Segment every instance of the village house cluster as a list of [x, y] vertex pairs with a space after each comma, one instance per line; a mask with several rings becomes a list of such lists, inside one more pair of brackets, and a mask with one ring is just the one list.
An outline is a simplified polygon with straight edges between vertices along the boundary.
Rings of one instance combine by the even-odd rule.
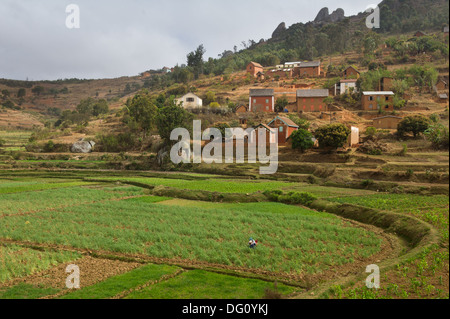
[[[333, 105], [331, 97], [348, 94], [360, 93], [360, 110], [371, 117], [372, 126], [378, 129], [391, 130], [397, 129], [402, 117], [395, 114], [394, 105], [393, 78], [387, 77], [381, 78], [375, 90], [358, 92], [358, 82], [362, 73], [355, 67], [350, 65], [343, 70], [337, 83], [329, 89], [318, 88], [313, 79], [327, 78], [327, 72], [320, 61], [297, 62], [287, 62], [268, 69], [256, 62], [250, 62], [246, 68], [246, 74], [260, 83], [291, 79], [303, 79], [302, 83], [296, 83], [275, 88], [265, 87], [258, 87], [249, 89], [248, 98], [248, 104], [240, 104], [233, 110], [239, 117], [239, 122], [242, 126], [246, 126], [248, 113], [272, 115], [272, 120], [267, 123], [260, 123], [252, 128], [263, 128], [266, 132], [266, 140], [268, 144], [276, 142], [280, 145], [289, 144], [292, 133], [300, 128], [287, 116], [291, 114], [310, 113], [320, 114], [321, 118], [328, 117], [332, 119], [331, 113], [336, 111]], [[189, 93], [175, 101], [184, 107], [194, 109], [203, 107], [202, 99], [193, 93]], [[440, 77], [434, 88], [435, 95], [440, 102], [448, 102], [448, 82]], [[349, 126], [352, 132], [347, 145], [351, 147], [359, 144], [359, 127]], [[276, 100], [281, 97], [288, 98], [288, 103], [281, 109], [276, 107]], [[418, 30], [413, 36], [420, 37], [426, 34]], [[404, 95], [403, 99], [408, 100], [408, 96]], [[277, 139], [274, 136], [277, 131]]]

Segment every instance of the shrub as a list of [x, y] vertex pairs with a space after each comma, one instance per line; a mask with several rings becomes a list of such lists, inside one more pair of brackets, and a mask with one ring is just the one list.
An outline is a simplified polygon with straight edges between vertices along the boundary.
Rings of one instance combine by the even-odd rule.
[[403, 136], [407, 133], [413, 133], [414, 137], [416, 137], [422, 133], [423, 133], [429, 128], [430, 124], [430, 120], [423, 116], [417, 115], [415, 116], [409, 116], [405, 118], [399, 123], [397, 131], [399, 136]]
[[368, 179], [361, 182], [361, 184], [362, 186], [366, 187], [370, 186], [374, 184], [374, 181], [370, 179]]
[[283, 192], [279, 190], [274, 190], [270, 191], [266, 191], [263, 193], [269, 200], [274, 202], [278, 202], [279, 196], [283, 194]]
[[315, 135], [319, 142], [319, 146], [322, 148], [326, 148], [328, 147], [336, 149], [345, 145], [351, 132], [349, 128], [343, 124], [337, 123], [321, 127], [315, 131]]
[[54, 151], [54, 146], [55, 148], [54, 142], [51, 140], [49, 140], [44, 146], [43, 148], [44, 152], [48, 152], [49, 153]]
[[302, 193], [296, 192], [291, 192], [286, 195], [281, 195], [278, 197], [278, 201], [287, 204], [297, 204], [308, 205], [312, 203], [313, 201], [317, 199], [315, 196], [309, 193], [303, 192]]
[[432, 124], [424, 133], [427, 139], [431, 142], [433, 147], [437, 149], [449, 149], [449, 128], [439, 123], [435, 123], [437, 124]]
[[406, 156], [407, 154], [408, 148], [406, 144], [403, 144], [402, 148], [403, 149], [396, 154], [398, 156]]
[[300, 152], [303, 152], [313, 147], [314, 145], [313, 139], [313, 135], [308, 131], [304, 129], [297, 129], [299, 130], [293, 132], [291, 136], [292, 142], [292, 148], [300, 150]]

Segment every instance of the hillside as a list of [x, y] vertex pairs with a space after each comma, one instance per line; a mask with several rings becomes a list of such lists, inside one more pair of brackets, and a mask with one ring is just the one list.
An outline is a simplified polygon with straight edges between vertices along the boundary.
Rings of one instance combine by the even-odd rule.
[[[231, 102], [235, 104], [246, 103], [248, 90], [256, 84], [247, 80], [244, 73], [240, 73], [250, 61], [256, 61], [267, 67], [288, 61], [321, 59], [325, 68], [356, 63], [361, 71], [368, 70], [368, 62], [360, 59], [367, 37], [372, 37], [380, 44], [393, 35], [403, 35], [410, 37], [413, 31], [421, 29], [431, 33], [439, 33], [443, 24], [448, 24], [448, 0], [433, 1], [429, 0], [414, 1], [410, 0], [386, 0], [380, 3], [382, 22], [376, 39], [365, 26], [365, 14], [361, 13], [355, 16], [345, 17], [343, 10], [338, 9], [330, 14], [327, 8], [322, 9], [313, 21], [306, 23], [298, 23], [287, 28], [282, 22], [270, 39], [257, 43], [251, 40], [247, 48], [235, 53], [226, 50], [221, 58], [202, 62], [202, 75], [197, 75], [195, 66], [175, 67], [172, 73], [143, 72], [140, 76], [111, 79], [89, 80], [70, 79], [66, 80], [33, 82], [0, 79], [0, 90], [4, 116], [0, 120], [0, 127], [14, 126], [28, 129], [35, 125], [43, 125], [46, 120], [56, 120], [63, 110], [74, 110], [81, 101], [91, 97], [95, 99], [104, 99], [108, 102], [110, 110], [119, 110], [128, 98], [145, 86], [155, 95], [162, 93], [179, 96], [190, 89], [204, 95], [210, 90], [215, 93], [219, 103], [224, 106]], [[385, 57], [374, 61], [390, 64], [389, 69], [399, 68], [410, 65], [414, 65], [415, 61], [390, 61]], [[314, 87], [323, 87], [324, 81], [314, 83]], [[283, 83], [271, 83], [273, 87], [283, 86]], [[440, 75], [448, 77], [448, 72], [444, 70]], [[438, 62], [435, 67], [441, 67]], [[6, 111], [4, 108], [16, 111]]]

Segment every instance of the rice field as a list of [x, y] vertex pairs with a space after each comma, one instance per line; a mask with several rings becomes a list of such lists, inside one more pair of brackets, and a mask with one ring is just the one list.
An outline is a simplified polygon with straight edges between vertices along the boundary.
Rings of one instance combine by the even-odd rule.
[[11, 245], [9, 246], [0, 246], [0, 284], [16, 278], [27, 276], [47, 269], [60, 263], [71, 261], [78, 259], [81, 255], [77, 253], [61, 251], [39, 251], [22, 247], [15, 245]]

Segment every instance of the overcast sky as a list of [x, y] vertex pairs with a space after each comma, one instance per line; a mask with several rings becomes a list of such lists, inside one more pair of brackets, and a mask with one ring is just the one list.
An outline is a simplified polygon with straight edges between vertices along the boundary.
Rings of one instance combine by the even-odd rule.
[[[268, 39], [280, 22], [285, 22], [288, 27], [295, 23], [313, 21], [319, 10], [327, 6], [331, 12], [340, 7], [344, 9], [347, 16], [364, 11], [368, 5], [380, 2], [376, 0], [343, 0], [339, 1], [323, 0], [314, 1], [308, 0], [39, 0], [0, 0], [0, 78], [39, 80], [51, 80], [69, 78], [108, 78], [136, 75], [146, 70], [186, 63], [186, 54], [196, 49], [200, 43], [205, 45], [206, 57], [215, 57], [226, 49], [231, 50], [235, 44], [241, 49], [240, 42], [251, 39], [258, 41], [262, 38]], [[77, 4], [80, 9], [80, 29], [70, 29], [66, 28], [66, 7], [70, 4]]]

